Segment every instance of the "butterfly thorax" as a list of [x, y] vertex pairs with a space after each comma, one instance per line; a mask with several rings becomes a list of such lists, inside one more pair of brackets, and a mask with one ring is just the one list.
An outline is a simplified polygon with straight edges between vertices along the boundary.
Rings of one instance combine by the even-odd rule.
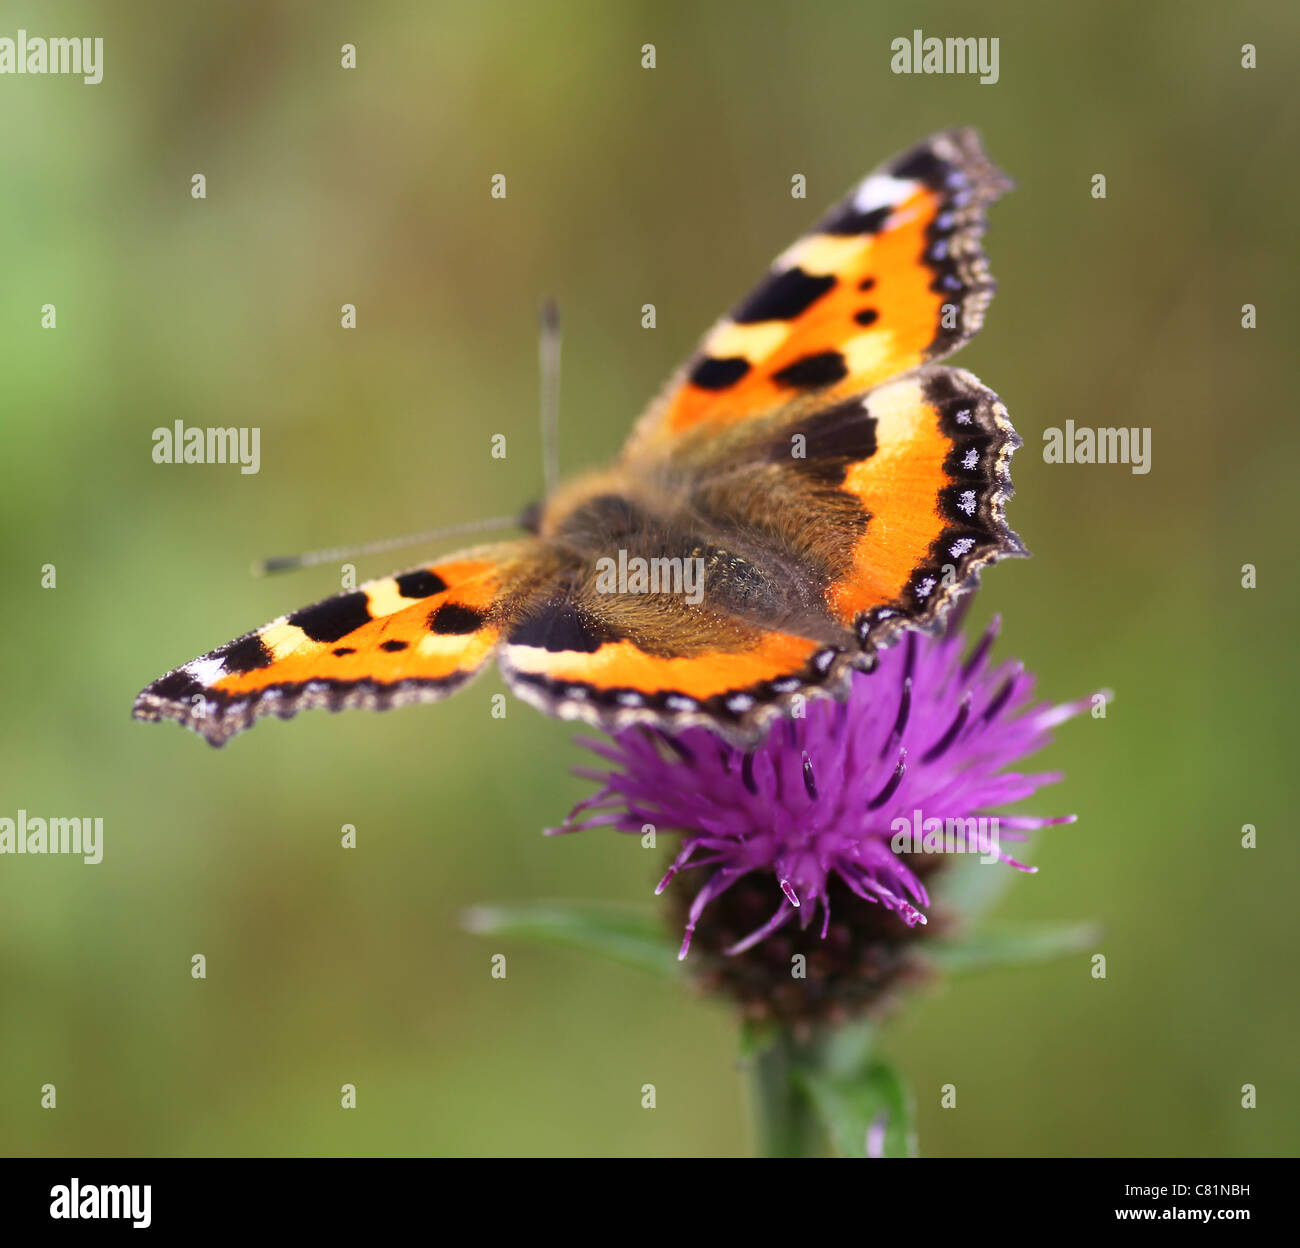
[[843, 630], [827, 609], [823, 586], [830, 578], [829, 568], [815, 579], [808, 576], [816, 526], [798, 524], [798, 509], [773, 510], [752, 485], [702, 476], [672, 463], [645, 464], [636, 479], [626, 470], [598, 474], [568, 488], [544, 509], [538, 536], [567, 563], [569, 592], [597, 617], [610, 614], [649, 621], [657, 617], [678, 620], [690, 611], [762, 624], [820, 641], [840, 640]]

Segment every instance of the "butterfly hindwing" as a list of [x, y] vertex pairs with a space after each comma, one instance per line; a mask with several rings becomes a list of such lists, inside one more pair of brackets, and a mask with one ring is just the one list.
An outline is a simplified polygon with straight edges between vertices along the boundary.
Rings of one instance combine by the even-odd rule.
[[610, 731], [637, 722], [657, 724], [672, 732], [699, 723], [738, 743], [754, 743], [770, 720], [789, 708], [797, 697], [840, 691], [850, 663], [846, 649], [703, 607], [683, 611], [677, 593], [595, 595], [569, 588], [564, 592], [537, 598], [525, 619], [503, 642], [497, 659], [503, 676], [516, 695], [549, 713], [597, 724]]
[[132, 714], [144, 720], [174, 719], [218, 746], [268, 713], [286, 719], [304, 709], [386, 708], [445, 697], [475, 675], [492, 655], [500, 635], [502, 605], [524, 575], [530, 543], [517, 543], [477, 550], [361, 586], [280, 618], [159, 678], [138, 695]]
[[880, 386], [855, 402], [869, 423], [872, 453], [847, 464], [841, 490], [853, 497], [868, 520], [856, 543], [847, 569], [827, 587], [826, 601], [835, 618], [852, 629], [864, 652], [874, 652], [903, 628], [936, 625], [954, 598], [974, 587], [982, 567], [999, 559], [1027, 553], [1005, 518], [1005, 503], [1012, 493], [1009, 461], [1021, 443], [999, 398], [968, 371], [932, 364]]
[[926, 365], [863, 394], [826, 403], [807, 403], [745, 423], [710, 441], [718, 453], [714, 462], [692, 461], [691, 504], [717, 532], [733, 534], [749, 551], [764, 550], [775, 568], [795, 568], [817, 590], [831, 618], [853, 635], [864, 652], [876, 649], [901, 627], [932, 624], [955, 595], [970, 588], [981, 567], [997, 559], [1025, 552], [1004, 518], [1005, 504], [1012, 491], [1009, 464], [1019, 440], [998, 397], [969, 372], [940, 365]]

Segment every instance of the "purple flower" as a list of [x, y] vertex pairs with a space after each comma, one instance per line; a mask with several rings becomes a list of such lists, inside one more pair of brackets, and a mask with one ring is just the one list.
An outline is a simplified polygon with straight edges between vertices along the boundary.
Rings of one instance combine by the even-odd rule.
[[[964, 660], [960, 632], [938, 637], [914, 633], [881, 657], [873, 673], [855, 673], [846, 701], [808, 701], [804, 716], [783, 721], [751, 752], [734, 749], [704, 729], [691, 729], [674, 738], [637, 727], [608, 739], [582, 741], [611, 765], [610, 770], [579, 769], [602, 788], [573, 809], [560, 832], [607, 826], [640, 834], [645, 825], [682, 832], [682, 846], [656, 891], [661, 893], [682, 870], [706, 873], [689, 906], [680, 956], [685, 957], [704, 909], [741, 879], [752, 885], [770, 876], [772, 914], [723, 951], [739, 955], [798, 918], [803, 930], [818, 920], [823, 939], [830, 923], [832, 892], [876, 903], [907, 927], [925, 923], [930, 898], [916, 868], [918, 854], [945, 847], [939, 838], [965, 826], [967, 851], [978, 851], [1025, 871], [1034, 871], [1003, 852], [1001, 841], [1023, 841], [1029, 831], [1074, 818], [989, 817], [1004, 805], [1029, 797], [1060, 774], [1011, 772], [1007, 768], [1048, 743], [1052, 728], [1090, 706], [1088, 699], [1062, 705], [1031, 704], [1034, 681], [1019, 662], [991, 668], [987, 662], [998, 628], [996, 621]], [[899, 843], [903, 828], [914, 838]]]

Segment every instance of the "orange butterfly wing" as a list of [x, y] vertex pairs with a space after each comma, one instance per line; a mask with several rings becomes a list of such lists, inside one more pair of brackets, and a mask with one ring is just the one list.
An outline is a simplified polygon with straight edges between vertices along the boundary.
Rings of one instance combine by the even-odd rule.
[[304, 709], [384, 708], [444, 698], [477, 673], [493, 653], [501, 632], [501, 604], [526, 568], [530, 543], [513, 543], [472, 551], [402, 574], [377, 580], [284, 616], [157, 679], [138, 695], [132, 714], [142, 720], [174, 719], [218, 746], [269, 713], [286, 719]]
[[986, 206], [1011, 184], [988, 160], [973, 129], [942, 132], [868, 176], [810, 232], [777, 258], [763, 282], [711, 330], [696, 353], [638, 425], [628, 454], [667, 452], [676, 439], [741, 422], [814, 393], [825, 404], [858, 393], [957, 349], [978, 330], [994, 288], [979, 244]]
[[983, 566], [999, 559], [1027, 553], [1005, 520], [1005, 505], [1012, 492], [1010, 461], [1020, 442], [998, 397], [967, 371], [934, 364], [880, 385], [856, 403], [871, 423], [874, 453], [846, 464], [841, 489], [854, 498], [870, 521], [855, 545], [846, 568], [826, 587], [825, 600], [835, 618], [853, 630], [864, 652], [881, 648], [902, 628], [933, 625], [957, 595], [973, 587]]
[[594, 723], [611, 732], [636, 722], [653, 722], [676, 730], [702, 724], [738, 744], [755, 742], [772, 718], [789, 708], [796, 697], [841, 691], [851, 660], [844, 648], [763, 626], [754, 621], [704, 610], [680, 614], [671, 630], [647, 626], [647, 614], [675, 615], [680, 609], [671, 595], [601, 597], [570, 591], [532, 602], [527, 622], [503, 639], [497, 664], [513, 693], [548, 713]]

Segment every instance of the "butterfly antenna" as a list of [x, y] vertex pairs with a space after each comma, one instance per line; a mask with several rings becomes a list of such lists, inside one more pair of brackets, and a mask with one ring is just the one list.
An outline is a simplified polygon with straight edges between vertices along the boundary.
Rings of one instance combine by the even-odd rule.
[[560, 371], [561, 328], [558, 302], [552, 297], [548, 297], [542, 302], [540, 314], [539, 352], [540, 374], [540, 411], [545, 493], [550, 496], [557, 485], [559, 474], [558, 439], [558, 415]]
[[[462, 523], [405, 536], [287, 556], [272, 557], [253, 564], [253, 574], [259, 576], [288, 571], [409, 547], [454, 536], [521, 527], [521, 517], [517, 515]], [[539, 356], [541, 376], [540, 408], [545, 491], [549, 495], [558, 483], [558, 412], [560, 369], [561, 328], [558, 303], [552, 296], [542, 302], [540, 313]]]
[[415, 534], [289, 556], [273, 557], [254, 564], [253, 569], [254, 575], [265, 575], [308, 567], [422, 544], [460, 535], [519, 527], [520, 521], [518, 515], [455, 524]]

